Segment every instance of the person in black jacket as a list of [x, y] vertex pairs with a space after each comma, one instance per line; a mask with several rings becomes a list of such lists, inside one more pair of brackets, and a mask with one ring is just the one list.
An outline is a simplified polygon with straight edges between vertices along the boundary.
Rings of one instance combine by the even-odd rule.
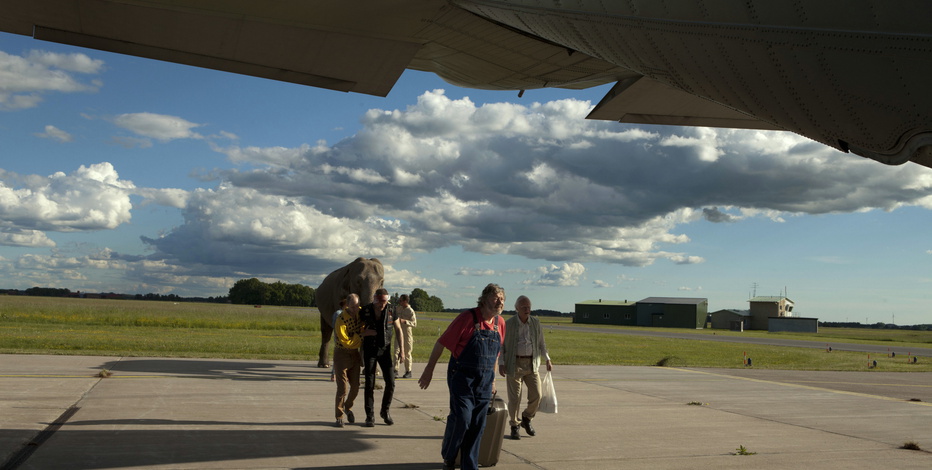
[[393, 333], [397, 338], [399, 351], [404, 354], [403, 345], [400, 337], [401, 331], [400, 322], [393, 314], [393, 310], [389, 304], [389, 295], [386, 289], [381, 288], [376, 291], [372, 302], [364, 307], [360, 313], [360, 319], [365, 325], [363, 336], [363, 347], [365, 386], [364, 391], [365, 411], [367, 416], [365, 426], [374, 427], [374, 395], [376, 375], [376, 366], [380, 367], [385, 383], [380, 414], [386, 425], [391, 425], [395, 423], [388, 412], [393, 398], [395, 379], [393, 368], [392, 347], [392, 339]]

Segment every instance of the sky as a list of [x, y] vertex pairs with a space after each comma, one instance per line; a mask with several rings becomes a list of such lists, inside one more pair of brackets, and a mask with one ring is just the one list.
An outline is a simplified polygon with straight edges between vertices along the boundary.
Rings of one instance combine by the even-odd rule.
[[636, 301], [648, 297], [708, 298], [710, 311], [747, 308], [751, 295], [785, 295], [794, 302], [796, 315], [838, 322], [932, 324], [927, 312], [932, 296], [932, 170], [912, 163], [893, 167], [841, 152], [788, 132], [636, 125], [583, 119], [610, 86], [581, 90], [482, 91], [455, 87], [428, 73], [406, 71], [387, 98], [345, 93], [49, 43], [2, 33], [0, 47], [0, 288], [56, 287], [85, 292], [152, 293], [207, 297], [226, 295], [236, 280], [251, 278], [317, 287], [326, 274], [360, 256], [380, 258], [385, 267], [385, 286], [395, 294], [422, 288], [451, 308], [473, 307], [482, 288], [491, 281], [505, 288], [509, 309], [519, 294], [531, 297], [533, 308], [572, 312], [576, 302], [599, 299]]

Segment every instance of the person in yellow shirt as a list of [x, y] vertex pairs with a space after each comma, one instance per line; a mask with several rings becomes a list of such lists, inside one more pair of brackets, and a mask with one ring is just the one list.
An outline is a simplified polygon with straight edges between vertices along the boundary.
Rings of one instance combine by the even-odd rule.
[[336, 427], [344, 427], [344, 414], [348, 423], [354, 423], [355, 419], [352, 408], [359, 391], [360, 379], [361, 358], [359, 350], [362, 344], [362, 332], [364, 325], [359, 318], [359, 296], [351, 293], [347, 298], [345, 307], [334, 323], [334, 333], [335, 345], [333, 366], [337, 387], [335, 403]]

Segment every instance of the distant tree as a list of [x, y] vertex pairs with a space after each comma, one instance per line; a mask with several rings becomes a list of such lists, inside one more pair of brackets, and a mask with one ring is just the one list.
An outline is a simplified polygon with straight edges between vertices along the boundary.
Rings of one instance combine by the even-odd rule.
[[229, 291], [229, 302], [237, 304], [247, 304], [266, 305], [312, 307], [315, 303], [315, 289], [299, 284], [287, 284], [280, 281], [271, 284], [265, 283], [255, 278], [238, 280]]
[[35, 287], [25, 289], [25, 294], [29, 296], [61, 297], [68, 297], [71, 293], [70, 289], [61, 288]]
[[312, 306], [315, 302], [315, 289], [299, 284], [292, 284], [285, 286], [284, 305], [308, 307]]
[[274, 305], [278, 306], [285, 305], [285, 300], [287, 285], [279, 281], [276, 282], [268, 285], [268, 294], [269, 292], [267, 303], [269, 305]]
[[425, 307], [429, 300], [429, 296], [425, 290], [418, 288], [414, 288], [409, 295], [409, 303], [412, 308], [416, 311], [425, 311], [424, 307]]
[[230, 288], [229, 295], [231, 302], [235, 304], [245, 304], [268, 305], [269, 295], [269, 288], [267, 284], [254, 277], [249, 279], [243, 279], [238, 281]]
[[431, 307], [431, 309], [425, 311], [436, 312], [440, 312], [444, 310], [444, 306], [442, 300], [438, 297], [432, 295], [429, 299]]
[[411, 306], [415, 311], [430, 312], [439, 312], [443, 311], [443, 303], [441, 299], [435, 296], [429, 296], [425, 290], [416, 287], [409, 296], [409, 302]]

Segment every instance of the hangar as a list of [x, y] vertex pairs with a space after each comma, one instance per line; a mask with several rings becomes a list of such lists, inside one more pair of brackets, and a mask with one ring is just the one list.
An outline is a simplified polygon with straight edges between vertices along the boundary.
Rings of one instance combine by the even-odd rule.
[[637, 326], [637, 319], [636, 302], [604, 300], [599, 299], [597, 300], [589, 300], [575, 304], [575, 314], [572, 323], [599, 324]]
[[684, 328], [704, 329], [708, 313], [708, 300], [704, 298], [649, 297], [636, 302], [620, 301], [590, 300], [582, 302], [576, 304], [574, 323]]
[[750, 318], [751, 314], [749, 310], [723, 309], [711, 313], [711, 327], [714, 329], [729, 329], [739, 331], [750, 329]]

